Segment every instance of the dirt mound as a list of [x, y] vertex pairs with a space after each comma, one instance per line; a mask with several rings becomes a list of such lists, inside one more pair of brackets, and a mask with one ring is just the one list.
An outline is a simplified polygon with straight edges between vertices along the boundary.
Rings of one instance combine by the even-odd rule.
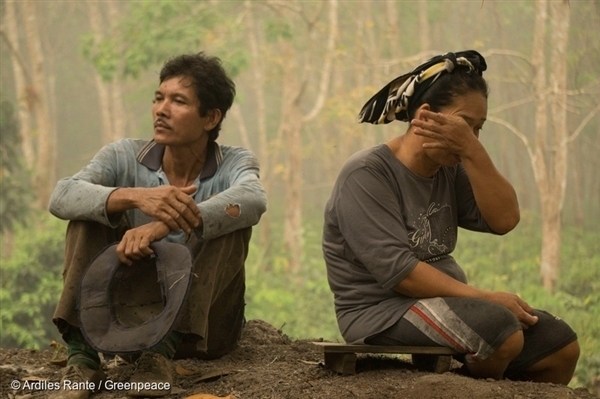
[[[171, 398], [182, 398], [203, 393], [223, 397], [230, 395], [237, 399], [264, 398], [314, 399], [347, 398], [377, 398], [432, 399], [436, 398], [513, 399], [543, 398], [548, 399], [587, 399], [598, 398], [584, 389], [571, 389], [560, 385], [508, 381], [478, 380], [462, 375], [457, 367], [445, 374], [426, 373], [415, 370], [409, 362], [397, 357], [385, 357], [360, 355], [357, 364], [357, 375], [343, 376], [323, 368], [322, 355], [306, 340], [291, 340], [269, 324], [258, 320], [251, 320], [245, 328], [239, 348], [223, 358], [211, 361], [202, 361], [189, 359], [174, 361], [176, 381]], [[0, 349], [0, 394], [2, 398], [43, 398], [48, 396], [49, 389], [22, 389], [26, 381], [38, 381], [37, 388], [43, 388], [43, 383], [58, 383], [61, 377], [60, 359], [53, 358], [54, 350], [33, 351], [21, 349]], [[127, 382], [134, 366], [115, 358], [105, 361], [104, 365], [109, 379], [115, 382]], [[114, 390], [93, 394], [92, 399], [126, 398], [126, 392]], [[11, 384], [19, 384], [21, 388], [14, 390]]]

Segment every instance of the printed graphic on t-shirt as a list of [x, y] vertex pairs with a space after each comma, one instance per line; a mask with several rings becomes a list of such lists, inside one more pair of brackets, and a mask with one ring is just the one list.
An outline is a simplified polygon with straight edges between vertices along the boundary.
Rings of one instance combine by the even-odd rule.
[[433, 257], [451, 253], [455, 242], [454, 231], [452, 227], [452, 213], [451, 206], [447, 204], [441, 204], [431, 203], [424, 214], [422, 212], [412, 224], [414, 230], [409, 233], [410, 246], [420, 260], [425, 260]]

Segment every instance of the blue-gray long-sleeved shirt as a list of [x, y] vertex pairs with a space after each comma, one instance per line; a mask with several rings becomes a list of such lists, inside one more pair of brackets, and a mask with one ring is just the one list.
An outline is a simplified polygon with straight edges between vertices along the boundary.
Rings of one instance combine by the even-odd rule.
[[[104, 146], [94, 157], [90, 163], [73, 176], [61, 179], [57, 184], [50, 199], [49, 210], [53, 215], [66, 220], [84, 220], [95, 221], [111, 227], [116, 227], [126, 215], [133, 228], [155, 220], [136, 209], [117, 214], [107, 214], [106, 207], [107, 199], [113, 191], [121, 187], [153, 187], [170, 184], [161, 167], [165, 147], [152, 141], [133, 139], [123, 139]], [[266, 210], [266, 194], [259, 179], [259, 163], [253, 153], [241, 147], [223, 146], [209, 142], [206, 162], [203, 171], [193, 184], [199, 188], [193, 196], [202, 214], [203, 228], [195, 233], [207, 240], [247, 227], [257, 224], [261, 216]], [[171, 233], [166, 240], [185, 243], [185, 234], [181, 231]], [[230, 205], [239, 205], [240, 212], [238, 217], [230, 217], [225, 210]]]

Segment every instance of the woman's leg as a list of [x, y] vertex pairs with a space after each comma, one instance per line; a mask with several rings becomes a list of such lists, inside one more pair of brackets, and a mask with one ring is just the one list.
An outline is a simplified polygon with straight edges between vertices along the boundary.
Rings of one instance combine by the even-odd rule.
[[465, 354], [465, 363], [472, 374], [477, 377], [501, 379], [510, 362], [521, 352], [524, 341], [520, 323], [510, 311], [500, 305], [485, 300], [462, 298], [427, 298], [419, 301], [409, 309], [400, 321], [389, 329], [367, 340], [371, 344], [429, 346], [445, 346]]
[[538, 317], [538, 322], [534, 325], [523, 331], [524, 339], [524, 347], [520, 354], [509, 366], [507, 372], [507, 377], [513, 379], [528, 380], [540, 382], [548, 382], [567, 385], [571, 380], [580, 354], [580, 350], [576, 334], [567, 323], [545, 311], [534, 310], [534, 314]]
[[511, 361], [519, 355], [523, 347], [524, 341], [522, 331], [519, 330], [510, 335], [499, 348], [486, 359], [477, 362], [467, 363], [467, 367], [473, 376], [481, 378], [487, 378], [502, 379], [507, 368]]

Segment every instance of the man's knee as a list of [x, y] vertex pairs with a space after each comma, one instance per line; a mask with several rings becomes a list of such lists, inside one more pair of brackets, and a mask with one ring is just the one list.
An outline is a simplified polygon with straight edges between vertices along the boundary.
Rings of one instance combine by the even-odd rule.
[[247, 249], [252, 233], [252, 227], [247, 227], [210, 239], [206, 239], [199, 237], [195, 234], [191, 234], [186, 244], [192, 253], [196, 254], [202, 251], [207, 247], [238, 248], [243, 249]]

